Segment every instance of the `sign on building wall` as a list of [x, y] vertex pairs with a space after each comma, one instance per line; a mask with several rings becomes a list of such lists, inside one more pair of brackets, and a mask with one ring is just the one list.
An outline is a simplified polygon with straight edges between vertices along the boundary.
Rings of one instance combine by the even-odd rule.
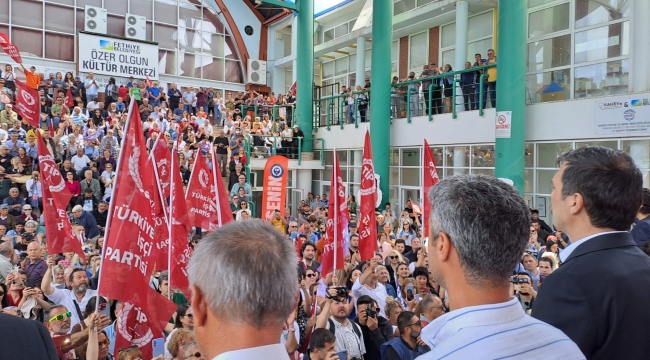
[[511, 138], [512, 115], [511, 111], [502, 111], [496, 112], [495, 125], [495, 138]]
[[158, 46], [152, 44], [119, 39], [103, 36], [92, 35], [79, 33], [79, 56], [78, 61], [80, 73], [88, 73], [92, 72], [96, 74], [124, 77], [132, 76], [137, 79], [145, 78], [147, 77], [151, 80], [158, 80]]
[[633, 96], [599, 99], [595, 101], [594, 114], [594, 126], [596, 134], [631, 134], [650, 133], [650, 96], [646, 94], [638, 97]]

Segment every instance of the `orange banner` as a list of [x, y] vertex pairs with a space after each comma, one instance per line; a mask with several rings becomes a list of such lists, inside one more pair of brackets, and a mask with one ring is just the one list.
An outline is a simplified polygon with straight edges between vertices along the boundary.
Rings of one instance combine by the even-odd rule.
[[280, 210], [283, 214], [286, 202], [286, 195], [289, 169], [288, 168], [288, 158], [279, 155], [269, 158], [266, 164], [264, 174], [264, 189], [262, 197], [262, 211], [261, 215], [262, 219], [267, 220], [271, 219], [275, 210]]

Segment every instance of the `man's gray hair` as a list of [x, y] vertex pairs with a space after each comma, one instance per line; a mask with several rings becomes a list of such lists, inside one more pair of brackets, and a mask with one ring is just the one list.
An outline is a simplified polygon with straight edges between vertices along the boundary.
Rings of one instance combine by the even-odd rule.
[[435, 306], [435, 298], [438, 298], [438, 296], [431, 294], [429, 294], [424, 296], [423, 295], [420, 305], [422, 313], [428, 311], [431, 307]]
[[210, 234], [200, 242], [190, 261], [188, 269], [190, 284], [198, 287], [204, 295], [210, 310], [217, 318], [236, 324], [243, 324], [254, 326], [259, 329], [266, 326], [283, 324], [293, 308], [298, 290], [296, 258], [292, 244], [268, 222], [257, 220], [250, 220], [243, 222], [232, 222]]
[[432, 188], [428, 196], [431, 203], [431, 232], [430, 237], [434, 242], [442, 232], [446, 233], [457, 252], [465, 278], [469, 285], [479, 287], [507, 283], [516, 265], [520, 260], [529, 238], [531, 220], [530, 211], [526, 203], [514, 188], [497, 179], [482, 175], [468, 174], [444, 179]]
[[6, 257], [10, 257], [14, 252], [14, 247], [12, 241], [5, 241], [1, 243], [0, 244], [0, 255], [2, 255]]
[[70, 310], [63, 305], [58, 304], [52, 306], [47, 310], [44, 312], [44, 316], [43, 319], [44, 323], [47, 323], [49, 319], [50, 319], [54, 316], [52, 315], [51, 315], [56, 309], [65, 308], [63, 309]]
[[169, 274], [167, 270], [163, 270], [165, 271], [160, 272], [158, 279], [159, 283], [160, 285], [164, 280], [169, 281]]

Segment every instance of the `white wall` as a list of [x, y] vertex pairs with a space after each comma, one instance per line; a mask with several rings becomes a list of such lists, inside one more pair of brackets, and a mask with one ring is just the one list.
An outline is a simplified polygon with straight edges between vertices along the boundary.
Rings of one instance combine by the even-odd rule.
[[[236, 24], [243, 39], [251, 59], [259, 59], [259, 48], [261, 29], [261, 24], [260, 22], [252, 11], [246, 4], [244, 1], [237, 1], [231, 0], [225, 2], [228, 9]], [[252, 36], [247, 35], [244, 31], [245, 25], [249, 25], [255, 30]]]

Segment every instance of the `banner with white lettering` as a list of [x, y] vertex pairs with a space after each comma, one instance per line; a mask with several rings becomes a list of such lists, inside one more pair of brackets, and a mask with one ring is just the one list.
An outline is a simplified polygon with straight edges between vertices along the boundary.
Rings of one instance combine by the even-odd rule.
[[286, 203], [286, 192], [288, 180], [288, 175], [289, 171], [288, 166], [288, 157], [277, 155], [268, 159], [265, 167], [264, 176], [264, 187], [262, 203], [262, 219], [267, 221], [271, 219], [275, 210], [283, 211]]
[[93, 35], [83, 33], [79, 33], [78, 62], [79, 72], [84, 73], [88, 73], [92, 72], [98, 74], [122, 77], [148, 78], [152, 80], [158, 80], [158, 46], [154, 44], [114, 38], [113, 37]]
[[593, 115], [594, 121], [594, 133], [602, 135], [626, 135], [645, 134], [650, 133], [650, 96], [641, 94], [624, 97], [618, 97], [602, 99], [598, 99], [594, 101]]

